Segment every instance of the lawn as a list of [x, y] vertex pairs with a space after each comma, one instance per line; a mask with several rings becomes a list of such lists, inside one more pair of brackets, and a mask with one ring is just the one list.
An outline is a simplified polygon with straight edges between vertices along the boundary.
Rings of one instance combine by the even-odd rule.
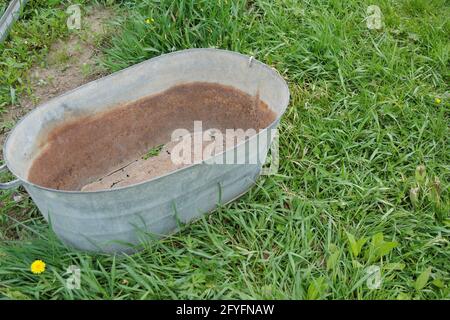
[[[280, 166], [277, 174], [259, 178], [255, 186], [243, 197], [184, 227], [182, 231], [161, 241], [145, 243], [145, 250], [130, 256], [91, 255], [67, 248], [57, 240], [24, 189], [0, 193], [0, 296], [16, 299], [157, 299], [165, 298], [210, 299], [446, 299], [450, 298], [450, 248], [449, 92], [450, 8], [446, 0], [363, 1], [317, 0], [193, 1], [103, 1], [118, 13], [110, 23], [118, 30], [99, 45], [102, 66], [110, 73], [160, 54], [191, 47], [213, 47], [233, 50], [250, 55], [276, 68], [288, 80], [292, 99], [280, 126]], [[0, 109], [4, 116], [27, 90], [25, 76], [32, 65], [42, 62], [52, 41], [67, 36], [65, 4], [38, 5], [32, 0], [23, 17], [14, 27], [8, 40], [0, 45]], [[383, 29], [373, 30], [366, 26], [367, 6], [377, 4], [382, 12]], [[66, 270], [73, 264], [81, 269], [81, 288], [72, 290], [66, 288]], [[38, 258], [48, 265], [44, 273], [37, 275], [30, 273], [30, 264]], [[2, 122], [2, 130], [7, 132], [13, 124]], [[78, 1], [86, 8], [95, 1]], [[4, 182], [12, 176], [2, 175]]]

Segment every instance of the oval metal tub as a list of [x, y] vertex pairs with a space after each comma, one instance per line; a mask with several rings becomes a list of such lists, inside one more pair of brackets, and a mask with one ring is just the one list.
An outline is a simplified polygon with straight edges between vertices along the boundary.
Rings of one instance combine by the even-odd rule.
[[[19, 179], [0, 185], [2, 189], [23, 185], [59, 238], [68, 245], [83, 250], [110, 253], [135, 250], [143, 235], [165, 236], [177, 230], [180, 222], [185, 223], [215, 209], [218, 203], [226, 203], [238, 197], [253, 185], [260, 172], [268, 151], [269, 144], [261, 146], [256, 150], [248, 145], [266, 134], [270, 142], [272, 134], [289, 103], [289, 90], [284, 80], [274, 69], [252, 58], [238, 53], [215, 49], [189, 49], [159, 56], [87, 84], [51, 100], [33, 110], [16, 125], [9, 136], [3, 150], [6, 167]], [[217, 83], [233, 87], [252, 95], [258, 92], [260, 97], [276, 115], [276, 120], [266, 128], [237, 146], [224, 152], [255, 160], [240, 164], [224, 164], [197, 163], [141, 183], [115, 189], [88, 192], [55, 190], [34, 184], [27, 180], [29, 169], [40, 147], [39, 136], [49, 128], [77, 115], [107, 110], [121, 104], [164, 91], [172, 86], [194, 81]]]

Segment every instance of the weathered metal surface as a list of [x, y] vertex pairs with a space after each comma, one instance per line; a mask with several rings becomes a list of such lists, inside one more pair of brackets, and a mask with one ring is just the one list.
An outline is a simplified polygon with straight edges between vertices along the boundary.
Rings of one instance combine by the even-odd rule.
[[[214, 209], [218, 203], [227, 203], [242, 194], [252, 185], [259, 174], [269, 146], [260, 146], [257, 151], [248, 146], [255, 140], [267, 134], [271, 140], [271, 129], [276, 127], [289, 102], [289, 90], [284, 80], [276, 71], [260, 62], [239, 53], [215, 49], [190, 49], [160, 56], [87, 84], [45, 103], [31, 112], [15, 126], [4, 147], [4, 158], [9, 169], [19, 179], [55, 232], [63, 242], [78, 249], [103, 252], [133, 251], [132, 245], [138, 244], [142, 236], [151, 234], [158, 238], [176, 231], [180, 222], [186, 223]], [[253, 95], [258, 92], [260, 97], [277, 114], [277, 118], [269, 127], [232, 149], [226, 151], [248, 159], [259, 159], [263, 161], [248, 161], [244, 164], [213, 164], [209, 161], [192, 165], [138, 184], [109, 190], [85, 192], [48, 189], [27, 181], [28, 170], [41, 145], [42, 139], [51, 128], [71, 118], [110, 109], [118, 104], [134, 100], [162, 91], [174, 85], [193, 81], [204, 81], [229, 85]]]
[[[19, 179], [15, 179], [15, 180], [5, 183], [0, 183], [0, 190], [5, 190], [17, 187], [20, 185], [21, 185], [21, 181]], [[4, 164], [0, 166], [0, 172], [7, 170], [7, 166], [8, 165]]]
[[25, 4], [26, 4], [27, 0], [12, 0], [0, 19], [0, 44], [7, 36], [9, 31], [12, 26], [12, 25], [18, 18], [21, 10]]

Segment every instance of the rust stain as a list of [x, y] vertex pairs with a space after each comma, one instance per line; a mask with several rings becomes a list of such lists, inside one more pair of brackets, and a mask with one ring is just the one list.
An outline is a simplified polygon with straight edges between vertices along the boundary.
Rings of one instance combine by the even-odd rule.
[[[62, 190], [80, 190], [86, 185], [98, 180], [107, 174], [139, 158], [154, 146], [169, 143], [173, 130], [183, 128], [193, 131], [194, 121], [202, 121], [203, 130], [214, 128], [221, 130], [230, 129], [264, 129], [277, 117], [259, 97], [250, 95], [230, 86], [211, 83], [193, 82], [172, 87], [165, 91], [139, 100], [115, 107], [110, 110], [64, 122], [50, 130], [41, 150], [33, 162], [29, 171], [28, 178], [31, 182], [45, 187]], [[159, 175], [167, 172], [167, 166], [152, 168]]]

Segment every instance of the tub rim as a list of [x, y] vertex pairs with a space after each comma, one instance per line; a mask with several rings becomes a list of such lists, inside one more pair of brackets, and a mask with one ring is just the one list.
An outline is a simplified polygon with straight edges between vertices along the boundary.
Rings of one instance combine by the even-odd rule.
[[10, 138], [23, 121], [39, 109], [43, 109], [47, 103], [57, 98], [65, 96], [90, 84], [115, 76], [131, 69], [136, 68], [152, 60], [160, 59], [164, 57], [198, 51], [205, 51], [220, 52], [237, 56], [241, 58], [245, 58], [250, 63], [256, 63], [280, 80], [287, 94], [286, 98], [281, 105], [281, 112], [277, 116], [274, 121], [264, 128], [259, 130], [256, 135], [250, 137], [235, 145], [233, 149], [224, 150], [213, 157], [222, 155], [228, 151], [233, 150], [246, 143], [252, 138], [258, 136], [272, 127], [278, 122], [286, 110], [290, 100], [290, 91], [287, 82], [276, 69], [250, 56], [234, 51], [222, 49], [210, 48], [190, 48], [162, 54], [130, 66], [95, 80], [86, 83], [53, 98], [35, 107], [17, 122], [7, 136], [2, 149], [5, 164], [10, 172], [19, 180], [19, 184], [25, 184], [45, 191], [69, 194], [94, 194], [118, 191], [138, 186], [155, 181], [155, 180], [162, 179], [169, 175], [177, 173], [205, 163], [209, 159], [200, 161], [186, 166], [163, 174], [141, 182], [111, 189], [105, 189], [89, 191], [73, 190], [62, 190], [45, 187], [31, 182], [26, 178], [24, 178], [12, 170], [10, 168], [6, 150], [9, 144]]

